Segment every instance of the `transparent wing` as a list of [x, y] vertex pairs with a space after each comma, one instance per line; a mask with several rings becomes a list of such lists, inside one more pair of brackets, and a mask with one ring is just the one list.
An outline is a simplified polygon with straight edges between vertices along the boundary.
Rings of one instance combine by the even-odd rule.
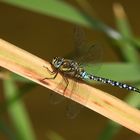
[[[66, 110], [66, 117], [70, 119], [74, 119], [80, 112], [83, 106], [73, 101], [69, 100], [68, 99], [68, 104]], [[77, 80], [73, 80], [75, 81], [72, 81], [72, 87], [71, 91], [73, 92], [70, 93], [73, 93], [74, 89], [75, 91], [78, 87], [79, 88], [77, 84]], [[72, 94], [70, 95], [72, 98]]]
[[[87, 67], [92, 64], [93, 64], [93, 66], [100, 62], [102, 57], [102, 48], [98, 45], [94, 43], [87, 43], [86, 44], [87, 40], [85, 37], [85, 33], [83, 29], [81, 27], [77, 26], [76, 26], [74, 30], [74, 34], [75, 54], [76, 52], [75, 56], [77, 56], [72, 58], [77, 62], [83, 67]], [[101, 65], [98, 65], [98, 67], [94, 68], [94, 73], [95, 73], [99, 70]]]
[[64, 57], [70, 59], [75, 60], [81, 56], [83, 56], [81, 55], [85, 53], [84, 52], [83, 48], [86, 48], [83, 46], [85, 46], [87, 41], [86, 40], [85, 36], [85, 32], [82, 28], [78, 26], [74, 26], [73, 33], [74, 47], [74, 51], [73, 51], [66, 56]]
[[71, 101], [69, 102], [68, 103], [68, 104], [66, 108], [66, 117], [70, 119], [74, 119], [80, 112], [83, 107], [83, 106], [75, 102]]
[[[63, 100], [64, 102], [65, 97], [56, 93], [50, 91], [49, 100], [51, 104], [58, 104], [62, 102]], [[67, 86], [67, 82], [66, 84], [65, 81], [61, 80], [59, 84], [57, 85], [56, 89], [61, 85]]]
[[58, 94], [54, 93], [50, 93], [49, 98], [50, 103], [53, 104], [58, 104], [62, 102], [63, 100], [64, 102], [65, 97], [62, 96]]
[[81, 55], [85, 53], [84, 52], [83, 48], [86, 48], [83, 46], [86, 46], [86, 41], [87, 43], [85, 32], [80, 26], [75, 26], [74, 29], [74, 46], [76, 55], [74, 56], [78, 55], [79, 56], [83, 56]]
[[99, 45], [91, 44], [87, 44], [84, 49], [84, 54], [83, 55], [79, 55], [76, 59], [81, 65], [88, 65], [88, 63], [93, 64], [99, 63], [101, 60], [101, 55], [102, 57], [101, 53], [101, 49]]

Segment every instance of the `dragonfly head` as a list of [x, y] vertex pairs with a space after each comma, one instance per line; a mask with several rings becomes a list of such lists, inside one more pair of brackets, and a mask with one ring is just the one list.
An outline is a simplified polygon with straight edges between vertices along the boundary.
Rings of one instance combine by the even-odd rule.
[[64, 60], [64, 58], [58, 57], [54, 57], [52, 61], [52, 64], [55, 68], [59, 68], [62, 64]]

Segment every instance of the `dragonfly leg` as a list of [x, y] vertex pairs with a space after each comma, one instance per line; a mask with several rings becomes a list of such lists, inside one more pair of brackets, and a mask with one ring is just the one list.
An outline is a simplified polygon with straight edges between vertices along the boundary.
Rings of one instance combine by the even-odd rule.
[[55, 79], [58, 73], [58, 71], [51, 71], [47, 68], [49, 67], [44, 66], [42, 67], [46, 68], [50, 75], [54, 75], [51, 77], [46, 78], [48, 77], [46, 77], [41, 80], [50, 79]]
[[77, 87], [77, 80], [75, 80], [71, 82], [73, 82], [73, 83], [71, 91], [70, 98], [72, 97], [73, 92]]
[[51, 71], [48, 67], [44, 66], [42, 66], [46, 69], [47, 69], [48, 72], [52, 75], [56, 73], [56, 71]]
[[65, 92], [69, 84], [68, 78], [66, 77], [64, 76], [66, 75], [62, 76], [66, 84], [65, 88], [64, 89], [63, 95], [65, 95]]
[[58, 74], [58, 72], [57, 72], [52, 76], [54, 77], [46, 77], [41, 80], [50, 79], [55, 79]]
[[[51, 71], [47, 68], [49, 67], [43, 66], [43, 67], [47, 69], [51, 76], [52, 74], [53, 76], [48, 78], [46, 77], [41, 80], [50, 79], [55, 79], [58, 74], [58, 71], [53, 70], [55, 71]], [[69, 82], [66, 76], [64, 76], [66, 75], [62, 76], [66, 84], [66, 88], [65, 86], [63, 94], [64, 95], [69, 83]]]

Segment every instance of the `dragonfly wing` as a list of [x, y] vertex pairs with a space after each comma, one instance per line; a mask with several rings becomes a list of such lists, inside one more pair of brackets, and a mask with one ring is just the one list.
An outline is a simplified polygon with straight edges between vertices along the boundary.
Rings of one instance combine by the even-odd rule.
[[89, 42], [86, 46], [84, 46], [83, 50], [84, 52], [85, 53], [80, 56], [77, 56], [80, 58], [77, 58], [77, 61], [82, 63], [82, 65], [87, 65], [88, 63], [92, 64], [90, 63], [94, 64], [97, 63], [101, 60], [102, 54], [101, 55], [102, 50], [101, 52], [101, 47], [97, 45], [90, 43]]
[[83, 53], [83, 49], [86, 44], [87, 40], [86, 42], [85, 31], [81, 28], [83, 27], [77, 26], [75, 26], [74, 29], [74, 46], [76, 54], [77, 55], [81, 55]]
[[62, 102], [62, 101], [66, 98], [60, 95], [55, 93], [51, 93], [49, 96], [49, 100], [51, 104], [58, 104]]
[[75, 60], [81, 56], [82, 56], [83, 53], [84, 55], [83, 50], [83, 49], [86, 44], [85, 31], [81, 28], [83, 27], [78, 26], [74, 26], [73, 32], [74, 38], [73, 37], [74, 43], [74, 51], [73, 51], [67, 56], [64, 58], [68, 58], [74, 60]]
[[[74, 36], [75, 52], [75, 56], [77, 56], [72, 58], [79, 63], [82, 67], [88, 67], [92, 65], [93, 63], [93, 66], [98, 63], [101, 62], [101, 59], [103, 55], [102, 54], [102, 47], [101, 49], [100, 45], [95, 45], [95, 43], [91, 42], [93, 43], [87, 43], [86, 44], [87, 40], [85, 36], [85, 32], [82, 27], [78, 26], [76, 26], [74, 30]], [[100, 69], [100, 65], [98, 65], [98, 66], [94, 68], [94, 73]]]
[[[80, 112], [83, 106], [73, 101], [69, 100], [68, 103], [66, 110], [66, 117], [68, 117], [70, 119], [74, 119]], [[71, 90], [72, 92], [71, 93], [78, 88], [79, 88], [77, 84], [77, 80], [73, 80], [75, 81], [72, 81], [71, 85], [72, 83], [72, 89]], [[70, 97], [71, 97], [74, 95], [72, 94], [71, 94]]]
[[68, 119], [73, 119], [80, 113], [83, 106], [75, 102], [71, 101], [69, 102], [68, 103], [68, 104], [66, 108], [66, 117], [70, 118]]

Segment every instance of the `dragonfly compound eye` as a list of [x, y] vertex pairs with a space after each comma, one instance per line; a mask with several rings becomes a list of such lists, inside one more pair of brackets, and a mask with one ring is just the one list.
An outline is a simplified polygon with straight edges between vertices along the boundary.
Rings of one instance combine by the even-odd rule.
[[62, 64], [63, 63], [63, 59], [59, 57], [54, 57], [52, 61], [52, 66], [53, 64], [55, 68], [59, 68]]

